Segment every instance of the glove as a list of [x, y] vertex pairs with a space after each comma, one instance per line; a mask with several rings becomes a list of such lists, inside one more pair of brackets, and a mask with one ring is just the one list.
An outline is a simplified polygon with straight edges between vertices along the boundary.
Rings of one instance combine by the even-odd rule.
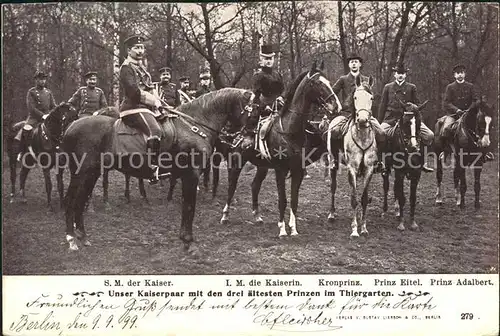
[[456, 114], [461, 115], [465, 112], [464, 111], [460, 109], [457, 109]]
[[284, 103], [284, 98], [282, 96], [278, 96], [276, 100], [279, 104], [283, 105]]
[[96, 116], [98, 115], [98, 111], [95, 112], [91, 115]]
[[42, 116], [42, 120], [45, 120], [48, 116], [48, 114], [46, 114]]
[[270, 106], [266, 106], [264, 110], [267, 112], [272, 112], [272, 108]]

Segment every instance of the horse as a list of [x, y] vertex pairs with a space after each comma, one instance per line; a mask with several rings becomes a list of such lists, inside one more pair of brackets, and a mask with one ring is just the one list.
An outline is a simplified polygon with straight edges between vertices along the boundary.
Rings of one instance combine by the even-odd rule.
[[333, 110], [338, 101], [329, 82], [324, 76], [320, 69], [316, 69], [316, 62], [314, 62], [310, 70], [301, 73], [290, 87], [286, 95], [285, 104], [276, 117], [271, 122], [266, 140], [269, 155], [263, 154], [253, 148], [244, 149], [240, 146], [234, 149], [228, 157], [228, 178], [229, 182], [227, 198], [220, 224], [227, 224], [229, 220], [229, 208], [237, 186], [238, 179], [244, 164], [248, 161], [258, 167], [254, 182], [252, 186], [252, 205], [254, 216], [258, 218], [259, 212], [257, 199], [261, 184], [267, 171], [259, 167], [274, 168], [278, 194], [279, 221], [278, 219], [279, 237], [287, 236], [284, 219], [287, 202], [286, 198], [285, 181], [287, 173], [291, 171], [291, 209], [289, 223], [290, 235], [294, 236], [298, 234], [296, 227], [296, 219], [299, 191], [304, 175], [304, 159], [303, 154], [305, 139], [305, 129], [311, 105], [316, 104], [324, 107], [329, 110]]
[[[369, 201], [368, 192], [377, 159], [377, 145], [374, 132], [371, 126], [370, 120], [372, 116], [372, 107], [373, 95], [371, 89], [373, 82], [372, 76], [368, 82], [361, 82], [361, 78], [357, 77], [356, 82], [356, 87], [352, 95], [355, 112], [353, 118], [348, 119], [346, 126], [346, 132], [343, 138], [343, 160], [347, 168], [348, 174], [348, 179], [351, 189], [351, 206], [352, 210], [351, 237], [359, 237], [357, 215], [359, 202], [358, 201], [358, 187], [363, 179], [361, 202], [361, 234], [369, 234], [366, 227], [367, 219], [366, 214]], [[330, 168], [331, 186], [331, 207], [328, 219], [331, 223], [335, 218], [335, 197], [337, 185], [337, 174], [339, 166], [338, 164]], [[337, 155], [333, 142], [339, 142], [332, 139], [332, 129], [336, 121], [332, 121], [327, 132], [327, 141], [329, 152], [331, 157]]]
[[[406, 201], [404, 190], [404, 182], [405, 176], [410, 182], [410, 218], [412, 230], [418, 230], [419, 227], [415, 220], [415, 212], [418, 186], [425, 159], [420, 137], [421, 115], [421, 111], [428, 101], [426, 101], [420, 105], [416, 106], [400, 102], [403, 107], [405, 107], [405, 111], [400, 117], [397, 123], [392, 129], [387, 132], [387, 147], [391, 155], [388, 159], [388, 170], [392, 166], [395, 174], [393, 187], [395, 200], [395, 212], [399, 220], [398, 230], [403, 231], [405, 230], [403, 209]], [[383, 217], [386, 213], [388, 208], [387, 200], [389, 187], [389, 172], [383, 175]]]
[[[161, 144], [159, 160], [160, 168], [175, 178], [180, 177], [182, 181], [182, 214], [180, 232], [180, 238], [183, 242], [185, 250], [189, 253], [197, 253], [197, 249], [193, 243], [194, 239], [192, 227], [195, 213], [199, 171], [205, 167], [206, 157], [211, 154], [217, 137], [227, 120], [237, 120], [254, 96], [251, 91], [233, 88], [225, 88], [204, 95], [171, 111], [178, 116], [162, 123], [163, 129], [175, 130]], [[65, 214], [66, 228], [66, 238], [70, 250], [79, 250], [75, 238], [80, 239], [84, 246], [90, 245], [84, 226], [84, 208], [104, 165], [139, 178], [147, 178], [151, 171], [147, 164], [137, 165], [125, 157], [112, 154], [112, 140], [116, 119], [104, 116], [96, 116], [91, 118], [85, 118], [75, 121], [65, 133], [61, 147], [65, 152], [71, 154], [70, 161], [71, 180], [66, 195], [66, 210]], [[174, 158], [174, 163], [170, 160], [166, 166], [164, 160]], [[77, 159], [81, 161], [80, 166], [75, 165]]]
[[[454, 150], [454, 168], [453, 175], [455, 191], [456, 205], [461, 208], [465, 208], [465, 194], [467, 189], [465, 167], [471, 167], [474, 172], [475, 209], [480, 209], [480, 177], [485, 159], [484, 150], [491, 145], [489, 136], [492, 118], [488, 115], [489, 109], [482, 100], [478, 107], [464, 112], [452, 126], [455, 131], [453, 138], [452, 146]], [[438, 156], [436, 173], [437, 187], [435, 203], [438, 205], [443, 205], [443, 188], [442, 184], [443, 168], [443, 155], [445, 150], [441, 136], [442, 120], [438, 120], [435, 129], [436, 139], [434, 148]]]
[[[21, 158], [20, 183], [20, 194], [22, 203], [27, 203], [25, 192], [25, 183], [30, 170], [37, 164], [42, 167], [45, 182], [45, 186], [47, 197], [47, 206], [49, 211], [54, 211], [51, 200], [52, 184], [50, 173], [51, 169], [56, 165], [58, 158], [56, 154], [64, 131], [72, 121], [77, 119], [76, 111], [69, 103], [61, 103], [48, 113], [46, 119], [33, 129], [30, 143], [24, 145], [29, 149]], [[10, 169], [11, 190], [10, 197], [10, 204], [15, 202], [16, 189], [15, 187], [17, 176], [17, 158], [22, 149], [19, 145], [18, 141], [14, 139], [15, 135], [23, 128], [26, 122], [22, 121], [11, 126], [11, 133], [8, 139], [7, 147]], [[62, 164], [58, 166], [57, 179], [57, 187], [60, 199], [60, 207], [63, 208], [64, 191], [63, 180], [64, 162], [59, 162]]]

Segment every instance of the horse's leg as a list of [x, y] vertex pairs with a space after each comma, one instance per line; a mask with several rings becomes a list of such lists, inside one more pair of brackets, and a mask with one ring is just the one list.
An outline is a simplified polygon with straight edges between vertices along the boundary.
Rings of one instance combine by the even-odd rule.
[[382, 174], [383, 184], [383, 211], [382, 216], [384, 216], [387, 214], [388, 206], [388, 196], [389, 188], [390, 180], [389, 182], [390, 175], [388, 174]]
[[459, 206], [461, 205], [460, 198], [460, 160], [457, 160], [458, 156], [458, 155], [455, 154], [455, 160], [453, 174], [453, 175], [455, 194], [456, 205]]
[[361, 217], [361, 234], [368, 234], [368, 231], [366, 226], [367, 222], [366, 214], [367, 210], [367, 207], [369, 203], [369, 199], [368, 195], [369, 191], [369, 187], [373, 174], [373, 167], [371, 167], [367, 173], [366, 171], [366, 173], [364, 181], [363, 192], [361, 199], [362, 212]]
[[482, 164], [473, 168], [474, 174], [474, 182], [475, 202], [475, 209], [480, 209], [480, 193], [481, 187], [480, 180], [482, 169]]
[[15, 199], [16, 188], [17, 170], [17, 161], [15, 152], [14, 152], [10, 154], [9, 158], [10, 172], [11, 190], [10, 199], [10, 203], [14, 203]]
[[84, 216], [83, 216], [85, 205], [87, 201], [91, 196], [95, 185], [98, 179], [100, 174], [98, 169], [91, 169], [83, 176], [80, 184], [77, 190], [75, 208], [75, 215], [76, 237], [81, 240], [84, 246], [90, 246], [91, 244], [87, 237], [84, 225]]
[[404, 180], [405, 176], [403, 171], [395, 169], [394, 193], [398, 207], [397, 212], [398, 210], [397, 216], [399, 220], [398, 230], [403, 231], [405, 230], [404, 222], [404, 218], [403, 211], [405, 203], [404, 186]]
[[109, 197], [108, 193], [109, 185], [109, 170], [105, 170], [104, 169], [102, 178], [103, 194], [103, 202], [106, 209], [110, 208], [109, 207]]
[[436, 198], [435, 202], [438, 206], [439, 205], [443, 204], [443, 188], [442, 184], [443, 176], [443, 164], [441, 156], [440, 158], [440, 153], [436, 152], [437, 156], [436, 178], [437, 182]]
[[212, 198], [216, 198], [217, 192], [220, 176], [220, 164], [222, 160], [218, 155], [215, 155], [213, 159], [212, 174], [213, 174], [212, 187]]
[[279, 237], [287, 236], [284, 219], [286, 206], [287, 206], [286, 191], [286, 183], [287, 169], [282, 169], [276, 168], [275, 171], [276, 182], [278, 191], [279, 201], [278, 199], [279, 217], [278, 226], [280, 230]]
[[170, 183], [169, 190], [167, 196], [167, 200], [168, 202], [172, 201], [173, 197], [173, 193], [176, 185], [177, 183], [177, 179], [173, 177], [170, 178]]
[[74, 230], [75, 217], [75, 213], [76, 199], [77, 191], [81, 182], [81, 176], [72, 174], [71, 176], [70, 183], [68, 189], [66, 193], [65, 202], [65, 208], [66, 230], [66, 239], [69, 244], [69, 250], [79, 250], [75, 240], [76, 236]]
[[268, 172], [268, 168], [261, 167], [257, 167], [257, 171], [251, 184], [252, 198], [252, 213], [254, 217], [254, 221], [259, 224], [263, 223], [263, 220], [259, 212], [259, 207], [258, 198], [262, 184], [266, 177]]
[[20, 175], [20, 199], [21, 203], [27, 203], [27, 201], [25, 193], [25, 188], [27, 177], [31, 169], [23, 165], [21, 168]]
[[299, 167], [299, 169], [291, 169], [291, 186], [290, 217], [289, 221], [290, 233], [291, 236], [297, 235], [298, 233], [296, 229], [296, 218], [298, 206], [299, 195], [300, 187], [306, 172], [303, 168]]
[[221, 219], [221, 224], [229, 224], [229, 210], [237, 185], [238, 181], [242, 168], [245, 165], [244, 162], [240, 165], [236, 165], [238, 164], [233, 165], [228, 163], [228, 191], [226, 203], [223, 210], [223, 215]]
[[359, 237], [358, 231], [357, 226], [358, 228], [357, 217], [357, 207], [358, 203], [357, 198], [357, 187], [356, 174], [351, 167], [349, 167], [348, 174], [348, 178], [351, 188], [351, 197], [352, 219], [353, 217], [351, 224], [351, 237]]
[[417, 230], [419, 227], [415, 220], [415, 212], [417, 195], [417, 191], [418, 185], [421, 175], [420, 169], [419, 171], [414, 172], [411, 177], [410, 184], [410, 220], [411, 224], [410, 228], [413, 230]]
[[465, 196], [467, 188], [466, 176], [466, 172], [465, 167], [461, 167], [460, 170], [460, 206], [463, 210], [465, 207]]
[[64, 209], [64, 180], [63, 182], [64, 167], [60, 168], [59, 167], [56, 176], [57, 186], [60, 202], [60, 209]]
[[211, 167], [210, 162], [203, 170], [203, 185], [206, 193], [207, 192], [209, 191], [209, 186]]
[[148, 200], [146, 192], [144, 183], [144, 179], [140, 178], [138, 180], [139, 184], [139, 188], [140, 194], [141, 195], [144, 202], [144, 203], [149, 204], [149, 200]]
[[45, 186], [47, 198], [47, 209], [49, 212], [53, 212], [54, 210], [51, 203], [52, 182], [51, 180], [50, 169], [45, 168], [41, 171], [43, 171]]
[[331, 182], [330, 186], [331, 196], [331, 206], [330, 211], [328, 217], [328, 221], [332, 223], [335, 219], [336, 215], [335, 200], [335, 196], [337, 187], [337, 175], [338, 171], [337, 167], [333, 167], [335, 168], [330, 169], [330, 174]]
[[193, 170], [184, 171], [181, 177], [182, 183], [182, 213], [180, 235], [180, 239], [183, 241], [185, 250], [189, 252], [196, 252], [191, 245], [194, 241], [192, 227], [196, 205], [197, 195], [197, 189], [199, 181], [199, 175]]
[[130, 203], [130, 175], [126, 174], [125, 175], [125, 198], [127, 203]]

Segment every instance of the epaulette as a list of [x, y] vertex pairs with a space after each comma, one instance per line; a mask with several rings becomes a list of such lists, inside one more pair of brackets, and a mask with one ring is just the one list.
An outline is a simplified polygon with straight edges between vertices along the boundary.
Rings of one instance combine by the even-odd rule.
[[96, 90], [97, 91], [103, 92], [104, 91], [100, 88], [98, 87], [95, 88]]
[[174, 83], [169, 83], [171, 87], [175, 88], [176, 86], [176, 84]]

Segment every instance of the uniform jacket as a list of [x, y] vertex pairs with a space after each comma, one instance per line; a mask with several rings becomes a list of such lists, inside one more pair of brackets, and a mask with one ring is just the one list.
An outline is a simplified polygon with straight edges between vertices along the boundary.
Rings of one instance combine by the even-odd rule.
[[42, 116], [46, 114], [54, 108], [56, 107], [55, 99], [50, 89], [46, 88], [41, 89], [36, 87], [32, 87], [27, 93], [26, 102], [29, 114], [26, 120], [26, 124], [33, 126], [42, 121]]
[[161, 85], [161, 83], [155, 83], [157, 92], [160, 99], [168, 104], [173, 107], [178, 107], [181, 103], [179, 93], [176, 88], [176, 85], [173, 83], [169, 83], [165, 85]]
[[129, 57], [122, 63], [120, 70], [120, 83], [123, 89], [124, 97], [120, 107], [120, 111], [139, 108], [147, 108], [151, 109], [151, 106], [147, 105], [143, 93], [147, 92], [153, 95], [154, 91], [154, 86], [151, 79], [151, 76], [148, 71], [137, 62]]
[[80, 87], [73, 95], [68, 102], [71, 104], [78, 110], [79, 114], [91, 114], [96, 111], [100, 109], [108, 106], [103, 90], [97, 87], [93, 88], [93, 89], [86, 86], [84, 87]]
[[[352, 97], [356, 87], [356, 78], [350, 72], [349, 74], [341, 76], [335, 83], [332, 88], [335, 93], [341, 101], [342, 107], [342, 112], [347, 112], [350, 114], [354, 113], [354, 107]], [[360, 73], [359, 75], [362, 82], [368, 82], [370, 77], [365, 76]]]
[[180, 100], [181, 104], [184, 104], [192, 101], [193, 99], [187, 92], [179, 88], [178, 93], [180, 97]]
[[265, 105], [271, 105], [275, 101], [278, 96], [282, 95], [285, 87], [284, 86], [282, 75], [279, 72], [275, 71], [271, 68], [262, 68], [254, 74], [252, 80], [253, 93], [256, 95], [255, 99]]
[[445, 112], [449, 115], [456, 113], [458, 109], [465, 110], [477, 107], [480, 101], [478, 92], [475, 90], [474, 85], [468, 82], [461, 83], [461, 84], [455, 81], [447, 86], [445, 92], [443, 103], [443, 108]]
[[197, 98], [204, 94], [211, 92], [210, 88], [208, 87], [201, 86], [196, 92], [195, 94], [195, 98]]
[[406, 103], [410, 102], [418, 105], [417, 90], [415, 85], [405, 81], [400, 86], [394, 81], [384, 86], [379, 107], [378, 116], [379, 122], [385, 122], [389, 124], [393, 124], [400, 118], [404, 111], [404, 108], [399, 101]]

